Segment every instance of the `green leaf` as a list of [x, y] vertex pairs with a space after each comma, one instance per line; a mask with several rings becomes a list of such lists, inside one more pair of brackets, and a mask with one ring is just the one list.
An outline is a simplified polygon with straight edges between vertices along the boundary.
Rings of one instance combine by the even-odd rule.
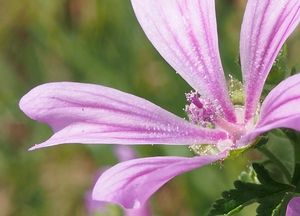
[[266, 167], [269, 171], [272, 177], [277, 180], [284, 183], [291, 183], [291, 180], [294, 173], [295, 167], [295, 150], [294, 146], [292, 142], [289, 138], [283, 131], [278, 129], [279, 130], [274, 130], [268, 134], [268, 140], [266, 145], [259, 146], [255, 147], [260, 151], [267, 157], [265, 161]]
[[259, 205], [256, 211], [257, 212], [257, 216], [265, 216], [269, 215], [280, 216], [282, 211], [282, 205], [286, 192], [282, 192], [269, 196], [268, 196], [262, 199], [258, 200]]
[[286, 193], [284, 197], [278, 205], [274, 209], [272, 213], [272, 216], [285, 216], [286, 210], [286, 206], [287, 208], [288, 203], [290, 200], [294, 195], [293, 193]]
[[295, 167], [295, 172], [292, 180], [292, 184], [296, 186], [296, 192], [300, 193], [300, 163], [297, 163]]
[[282, 130], [294, 145], [295, 153], [295, 155], [296, 159], [295, 157], [296, 162], [300, 162], [300, 133], [290, 129], [282, 129]]
[[[244, 207], [256, 202], [260, 203], [257, 209], [257, 215], [260, 216], [272, 215], [273, 210], [282, 202], [283, 198], [288, 191], [291, 191], [295, 188], [292, 186], [276, 182], [271, 177], [268, 171], [260, 164], [253, 164], [253, 169], [255, 170], [256, 176], [260, 183], [255, 183], [243, 182], [239, 180], [234, 182], [234, 189], [228, 191], [222, 192], [222, 198], [216, 201], [213, 205], [211, 210], [208, 215], [211, 216], [221, 215], [225, 215], [229, 216], [241, 211]], [[253, 176], [249, 178], [249, 179], [253, 179]]]
[[273, 154], [277, 156], [288, 171], [291, 177], [293, 176], [295, 168], [295, 152], [293, 144], [287, 136], [280, 130], [278, 130], [277, 133], [273, 133], [275, 132], [269, 134], [269, 142], [267, 146], [268, 149], [273, 152]]

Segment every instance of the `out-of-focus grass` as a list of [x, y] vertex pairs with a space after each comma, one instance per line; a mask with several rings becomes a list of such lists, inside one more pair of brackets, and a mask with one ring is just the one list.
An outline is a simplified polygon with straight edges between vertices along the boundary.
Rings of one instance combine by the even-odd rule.
[[[30, 216], [41, 215], [45, 216], [60, 215], [85, 215], [84, 196], [86, 191], [91, 185], [96, 171], [102, 167], [116, 163], [110, 146], [66, 145], [27, 153], [28, 147], [47, 138], [51, 133], [48, 128], [26, 118], [18, 109], [18, 102], [21, 96], [36, 85], [46, 82], [67, 80], [72, 81], [96, 83], [113, 87], [144, 97], [179, 115], [184, 116], [182, 109], [185, 103], [184, 93], [190, 90], [189, 86], [172, 70], [156, 52], [144, 35], [135, 18], [129, 1], [113, 0], [29, 0], [18, 1], [1, 1], [0, 38], [0, 202], [0, 215]], [[152, 200], [154, 215], [204, 215], [223, 190], [232, 187], [232, 181], [247, 164], [247, 157], [226, 162], [224, 166], [210, 166], [184, 175], [173, 180], [159, 191]], [[239, 68], [235, 62], [238, 58], [238, 37], [245, 1], [217, 1], [220, 43], [224, 66], [227, 72], [239, 77]], [[192, 155], [183, 147], [173, 147], [140, 146], [136, 148], [142, 156], [161, 155]], [[295, 48], [290, 50], [292, 64], [298, 60], [294, 57], [300, 52]], [[295, 38], [290, 42], [294, 45], [300, 47], [300, 41]], [[241, 215], [253, 215], [253, 209], [245, 211]]]

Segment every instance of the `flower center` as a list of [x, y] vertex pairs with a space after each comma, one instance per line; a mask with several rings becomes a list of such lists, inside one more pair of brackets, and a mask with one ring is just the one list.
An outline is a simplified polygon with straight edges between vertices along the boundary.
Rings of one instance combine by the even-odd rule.
[[199, 144], [191, 145], [189, 148], [198, 155], [202, 155], [215, 154], [226, 149], [233, 150], [237, 148], [236, 143], [246, 132], [254, 126], [255, 120], [246, 124], [244, 122], [244, 95], [243, 86], [241, 82], [235, 79], [231, 76], [229, 76], [229, 94], [234, 106], [235, 111], [237, 119], [237, 123], [232, 123], [223, 118], [224, 117], [222, 109], [210, 100], [201, 96], [199, 93], [193, 91], [186, 94], [186, 98], [188, 103], [185, 108], [185, 110], [190, 121], [195, 124], [205, 128], [215, 129], [222, 129], [228, 133], [228, 140], [222, 141], [216, 144], [217, 145]]
[[187, 114], [190, 121], [195, 124], [203, 127], [210, 128], [215, 128], [215, 122], [218, 117], [222, 115], [222, 113], [221, 108], [212, 103], [210, 100], [202, 97], [196, 92], [194, 91], [190, 91], [192, 92], [186, 94], [186, 98], [188, 102], [188, 103], [185, 108], [185, 110]]

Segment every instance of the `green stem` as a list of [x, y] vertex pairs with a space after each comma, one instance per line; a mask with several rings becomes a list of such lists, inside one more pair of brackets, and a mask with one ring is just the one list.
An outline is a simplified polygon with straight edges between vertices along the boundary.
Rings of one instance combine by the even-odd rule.
[[277, 165], [282, 171], [287, 180], [291, 183], [292, 182], [292, 178], [288, 170], [285, 166], [273, 153], [263, 146], [261, 146], [261, 147], [257, 149], [261, 152]]

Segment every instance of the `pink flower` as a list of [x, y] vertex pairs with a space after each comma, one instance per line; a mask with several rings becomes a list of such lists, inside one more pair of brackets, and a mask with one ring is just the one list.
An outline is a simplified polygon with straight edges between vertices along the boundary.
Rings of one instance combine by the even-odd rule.
[[288, 204], [287, 210], [286, 212], [286, 216], [299, 216], [300, 214], [300, 197], [295, 197], [293, 198], [292, 198]]
[[[90, 216], [98, 214], [96, 213], [101, 213], [106, 215], [109, 211], [107, 207], [107, 202], [100, 201], [96, 200], [93, 199], [91, 190], [90, 190], [86, 193], [85, 200], [86, 206], [88, 214]], [[114, 152], [116, 156], [119, 161], [123, 161], [130, 160], [137, 157], [136, 156], [134, 150], [128, 146], [127, 146], [121, 145], [123, 146], [117, 146], [114, 150]], [[150, 207], [148, 203], [144, 204], [144, 205], [137, 209], [125, 209], [124, 214], [126, 216], [149, 216], [151, 215], [150, 211]], [[97, 174], [96, 179], [100, 178], [98, 177], [107, 169], [103, 169]]]
[[219, 54], [215, 8], [215, 1], [209, 0], [132, 0], [132, 4], [137, 17], [148, 38], [165, 59], [196, 91], [188, 95], [187, 112], [192, 122], [184, 120], [146, 100], [120, 91], [99, 85], [65, 82], [44, 84], [33, 89], [20, 100], [20, 108], [31, 118], [51, 126], [55, 134], [48, 140], [31, 148], [31, 150], [65, 143], [157, 144], [190, 146], [199, 155], [191, 158], [181, 157], [153, 157], [136, 159], [120, 163], [104, 172], [98, 180], [93, 191], [93, 198], [99, 201], [117, 203], [126, 208], [137, 208], [144, 204], [152, 194], [173, 177], [191, 170], [226, 158], [231, 150], [248, 147], [261, 134], [275, 128], [290, 128], [300, 131], [300, 96], [300, 75], [295, 75], [287, 79], [274, 88], [260, 106], [260, 97], [266, 78], [281, 47], [300, 21], [300, 0], [249, 0], [243, 21], [240, 42], [240, 55], [244, 85], [245, 99], [244, 104], [235, 104], [230, 100], [234, 92], [228, 92]]

